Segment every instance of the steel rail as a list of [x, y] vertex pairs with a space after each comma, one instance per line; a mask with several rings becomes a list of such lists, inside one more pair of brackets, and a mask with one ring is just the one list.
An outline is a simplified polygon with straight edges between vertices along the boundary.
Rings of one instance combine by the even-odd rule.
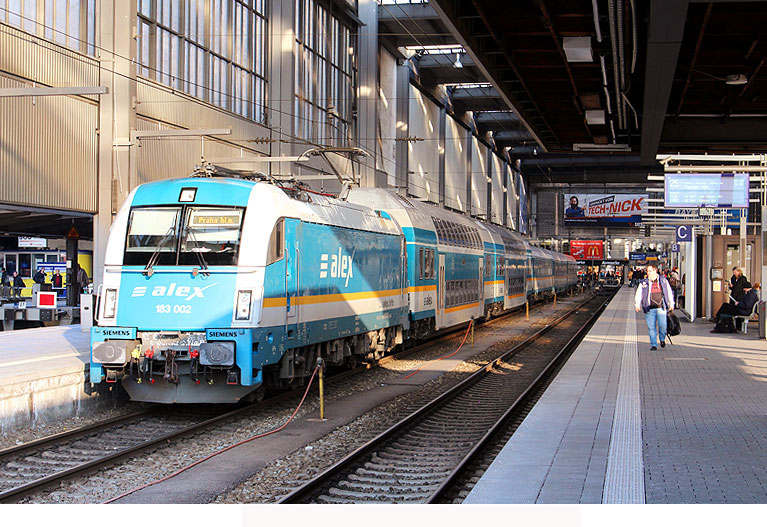
[[[97, 471], [161, 445], [204, 430], [223, 421], [247, 414], [286, 401], [305, 387], [301, 386], [262, 401], [238, 408], [169, 433], [135, 446], [125, 448], [106, 456], [101, 457], [63, 471], [59, 471], [17, 487], [0, 492], [0, 503], [12, 502], [51, 486], [63, 480]], [[0, 450], [0, 461], [26, 453], [43, 451], [89, 435], [96, 434], [100, 432], [143, 417], [162, 413], [163, 408], [156, 406], [147, 409], [93, 423], [77, 429], [49, 436], [20, 445]], [[341, 372], [328, 378], [328, 382], [334, 384], [366, 369], [425, 350], [454, 338], [465, 331], [465, 324], [456, 328], [448, 330], [419, 345], [379, 359], [372, 363], [366, 363], [354, 369]], [[482, 321], [477, 327], [491, 326], [515, 314], [519, 310], [511, 310], [503, 315]], [[550, 323], [534, 335], [538, 335], [551, 326]], [[570, 313], [552, 323], [557, 324]]]
[[523, 392], [471, 450], [459, 463], [453, 471], [428, 499], [425, 503], [436, 503], [463, 472], [468, 464], [472, 462], [476, 457], [484, 449], [495, 433], [507, 425], [510, 419], [517, 416], [523, 406], [539, 389], [548, 379], [553, 370], [562, 358], [579, 344], [589, 329], [604, 310], [607, 304], [613, 298], [614, 294], [608, 297], [556, 355]]
[[[327, 469], [310, 481], [280, 499], [277, 503], [299, 503], [308, 498], [319, 489], [337, 479], [345, 472], [356, 464], [364, 457], [372, 453], [402, 430], [423, 419], [449, 399], [472, 386], [481, 379], [495, 366], [513, 356], [594, 300], [594, 296], [587, 300], [565, 314], [548, 324], [465, 379], [375, 437], [344, 458]], [[613, 296], [610, 294], [590, 318], [590, 322], [600, 312]], [[578, 331], [579, 335], [585, 328], [581, 327]], [[569, 344], [574, 340], [570, 339]]]

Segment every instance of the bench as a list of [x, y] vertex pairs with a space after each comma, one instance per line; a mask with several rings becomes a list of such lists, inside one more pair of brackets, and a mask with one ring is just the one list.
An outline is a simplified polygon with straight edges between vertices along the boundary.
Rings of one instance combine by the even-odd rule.
[[738, 320], [742, 320], [742, 332], [747, 335], [747, 329], [749, 320], [756, 314], [758, 310], [759, 302], [756, 302], [753, 307], [750, 314], [746, 315], [732, 315], [737, 327]]

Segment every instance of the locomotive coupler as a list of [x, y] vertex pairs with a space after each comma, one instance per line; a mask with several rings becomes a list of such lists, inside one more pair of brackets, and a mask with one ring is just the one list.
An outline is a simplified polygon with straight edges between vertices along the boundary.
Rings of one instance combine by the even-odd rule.
[[177, 353], [176, 349], [169, 349], [165, 351], [165, 367], [163, 379], [167, 381], [174, 384], [178, 384], [179, 380], [178, 365], [176, 361]]

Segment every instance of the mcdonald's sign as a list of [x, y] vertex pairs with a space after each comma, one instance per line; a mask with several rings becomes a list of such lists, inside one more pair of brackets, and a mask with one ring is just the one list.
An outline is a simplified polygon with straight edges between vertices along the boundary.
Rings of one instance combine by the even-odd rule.
[[570, 243], [570, 253], [575, 259], [582, 260], [603, 260], [603, 241], [599, 240], [572, 240]]

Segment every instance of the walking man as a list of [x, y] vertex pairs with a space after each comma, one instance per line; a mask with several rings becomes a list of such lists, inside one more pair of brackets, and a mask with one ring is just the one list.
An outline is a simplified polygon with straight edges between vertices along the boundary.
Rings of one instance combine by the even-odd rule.
[[650, 337], [651, 350], [657, 350], [659, 336], [661, 349], [665, 347], [665, 341], [667, 333], [667, 312], [673, 311], [673, 304], [674, 295], [671, 287], [667, 279], [659, 274], [656, 266], [648, 265], [646, 269], [647, 277], [641, 281], [635, 295], [635, 310], [638, 314], [641, 309], [644, 313]]

